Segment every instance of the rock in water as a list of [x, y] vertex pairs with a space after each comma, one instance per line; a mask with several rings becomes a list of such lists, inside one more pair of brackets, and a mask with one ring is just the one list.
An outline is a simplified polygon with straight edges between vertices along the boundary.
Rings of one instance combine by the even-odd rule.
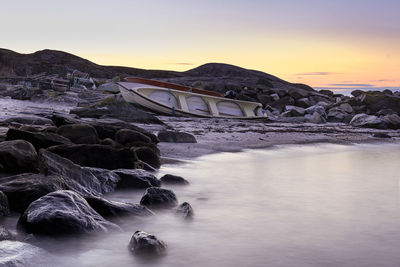
[[140, 160], [150, 165], [151, 167], [156, 169], [160, 168], [161, 164], [161, 162], [160, 158], [152, 148], [146, 147], [139, 147], [137, 148], [132, 148], [132, 149], [136, 154], [139, 159]]
[[0, 143], [0, 171], [12, 173], [37, 172], [38, 162], [38, 156], [34, 147], [31, 143], [23, 140], [14, 140], [12, 141], [5, 141]]
[[177, 214], [181, 215], [184, 219], [192, 219], [194, 215], [194, 213], [193, 209], [189, 203], [185, 202], [178, 206], [177, 211], [176, 209]]
[[41, 266], [47, 266], [49, 260], [50, 254], [44, 250], [38, 247], [34, 246], [30, 244], [17, 241], [2, 241], [0, 244], [0, 266], [14, 267], [25, 266], [32, 266], [36, 267]]
[[142, 189], [152, 187], [158, 187], [160, 186], [160, 182], [155, 176], [148, 172], [144, 170], [117, 169], [119, 170], [117, 170], [112, 171], [120, 177], [120, 180], [117, 187], [121, 188]]
[[158, 137], [161, 142], [183, 143], [197, 143], [197, 141], [195, 137], [191, 134], [183, 132], [165, 131], [161, 131], [158, 133]]
[[86, 199], [90, 206], [103, 217], [108, 219], [113, 218], [119, 218], [125, 216], [149, 216], [154, 214], [150, 210], [143, 206], [136, 204], [113, 201], [109, 200], [99, 197], [86, 198]]
[[167, 174], [160, 178], [160, 181], [165, 184], [169, 184], [186, 185], [190, 183], [185, 179], [182, 177], [169, 174]]
[[9, 215], [10, 213], [9, 205], [7, 196], [1, 191], [0, 192], [0, 217]]
[[93, 126], [86, 124], [72, 124], [68, 125], [64, 125], [58, 128], [57, 133], [58, 134], [67, 138], [76, 144], [97, 144], [99, 143], [99, 139], [98, 134], [96, 130]]
[[143, 231], [136, 231], [133, 235], [128, 246], [129, 249], [133, 254], [141, 256], [161, 256], [165, 255], [167, 247], [165, 243], [153, 235], [147, 233]]
[[[66, 189], [65, 183], [62, 177], [54, 175], [49, 176], [45, 176], [41, 174], [23, 174], [14, 176], [10, 177], [7, 177], [0, 182], [0, 189], [8, 198], [11, 210], [19, 212], [24, 212], [30, 203], [47, 194], [54, 191]], [[2, 181], [6, 180], [6, 182]]]
[[55, 236], [84, 234], [94, 232], [106, 232], [119, 229], [117, 225], [107, 221], [93, 209], [89, 205], [85, 199], [73, 191], [63, 190], [51, 193], [31, 203], [25, 212], [21, 216], [18, 222], [18, 226], [29, 233], [48, 235]]
[[24, 140], [29, 142], [34, 146], [36, 150], [38, 150], [42, 148], [47, 148], [51, 146], [66, 144], [72, 144], [70, 140], [64, 137], [54, 133], [31, 132], [11, 128], [11, 129], [8, 130], [6, 138], [7, 141], [12, 140]]
[[154, 187], [152, 187], [147, 189], [141, 199], [140, 204], [150, 208], [171, 208], [177, 206], [178, 203], [177, 198], [174, 192], [170, 190]]
[[117, 131], [115, 135], [115, 141], [121, 144], [126, 145], [130, 143], [139, 142], [151, 143], [151, 139], [147, 136], [137, 131], [128, 129], [120, 129], [122, 130]]

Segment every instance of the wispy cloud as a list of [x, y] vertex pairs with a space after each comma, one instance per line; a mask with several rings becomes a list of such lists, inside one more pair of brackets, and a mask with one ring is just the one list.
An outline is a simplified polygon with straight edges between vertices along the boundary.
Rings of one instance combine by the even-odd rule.
[[195, 64], [187, 62], [186, 62], [174, 62], [176, 63], [171, 63], [169, 64], [178, 65], [191, 66]]
[[329, 86], [347, 87], [374, 87], [374, 85], [372, 84], [366, 84], [350, 83], [339, 83], [337, 84], [329, 84]]
[[377, 80], [373, 80], [370, 82], [396, 82], [396, 80], [388, 79], [381, 79]]
[[324, 76], [331, 75], [340, 74], [342, 73], [330, 72], [308, 72], [304, 73], [298, 73], [294, 75], [301, 76]]

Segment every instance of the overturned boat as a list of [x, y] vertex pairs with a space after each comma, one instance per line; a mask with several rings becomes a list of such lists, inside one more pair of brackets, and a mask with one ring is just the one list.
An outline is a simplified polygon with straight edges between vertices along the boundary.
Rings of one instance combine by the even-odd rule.
[[262, 106], [260, 103], [224, 98], [222, 94], [215, 92], [164, 82], [134, 77], [129, 77], [125, 79], [125, 82], [118, 82], [121, 93], [125, 101], [138, 104], [156, 112], [168, 115], [183, 116], [211, 117], [226, 118], [254, 118], [263, 117]]

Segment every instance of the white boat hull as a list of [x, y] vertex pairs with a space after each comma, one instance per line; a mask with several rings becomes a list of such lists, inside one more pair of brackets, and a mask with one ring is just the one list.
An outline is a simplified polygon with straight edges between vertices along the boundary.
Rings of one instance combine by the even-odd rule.
[[263, 117], [263, 114], [258, 114], [257, 110], [263, 106], [259, 103], [237, 100], [188, 92], [164, 88], [155, 86], [129, 82], [120, 82], [118, 85], [124, 99], [128, 102], [138, 104], [156, 112], [168, 115], [183, 116], [209, 117], [230, 118], [252, 118]]

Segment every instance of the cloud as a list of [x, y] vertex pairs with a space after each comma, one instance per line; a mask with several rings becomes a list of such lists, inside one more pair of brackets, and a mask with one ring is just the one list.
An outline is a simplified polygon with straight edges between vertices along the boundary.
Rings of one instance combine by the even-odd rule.
[[180, 65], [188, 66], [195, 65], [193, 63], [185, 62], [179, 62], [175, 63], [171, 63], [169, 64]]
[[370, 82], [396, 82], [396, 80], [386, 79], [382, 79], [378, 80], [373, 80]]
[[308, 72], [304, 73], [298, 73], [294, 75], [301, 76], [324, 76], [337, 74], [341, 74], [342, 73], [330, 72]]
[[337, 84], [329, 84], [329, 86], [347, 87], [374, 87], [374, 85], [372, 84], [365, 84], [349, 83], [339, 83]]

